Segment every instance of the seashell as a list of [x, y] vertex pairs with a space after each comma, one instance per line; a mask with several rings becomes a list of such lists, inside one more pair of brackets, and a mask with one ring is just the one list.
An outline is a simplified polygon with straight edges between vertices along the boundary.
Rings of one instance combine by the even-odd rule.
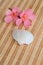
[[28, 44], [32, 43], [32, 42], [34, 39], [34, 37], [32, 33], [28, 31], [24, 30], [15, 29], [12, 33], [13, 38], [21, 45], [24, 44]]

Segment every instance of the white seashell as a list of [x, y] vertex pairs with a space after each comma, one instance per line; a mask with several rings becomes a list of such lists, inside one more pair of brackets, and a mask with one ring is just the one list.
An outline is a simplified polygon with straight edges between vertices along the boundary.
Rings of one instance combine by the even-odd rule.
[[24, 30], [22, 30], [16, 29], [18, 30], [15, 29], [12, 34], [13, 38], [21, 45], [22, 44], [30, 44], [34, 39], [34, 37], [32, 33], [28, 31]]

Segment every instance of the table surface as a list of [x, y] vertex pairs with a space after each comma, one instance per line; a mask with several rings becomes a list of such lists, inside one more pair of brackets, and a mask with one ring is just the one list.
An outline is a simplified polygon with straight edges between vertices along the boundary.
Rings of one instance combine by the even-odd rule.
[[[43, 29], [42, 31], [43, 27], [43, 0], [0, 0], [0, 65], [43, 65]], [[12, 34], [13, 29], [18, 29], [18, 27], [13, 24], [15, 23], [11, 22], [12, 23], [8, 24], [4, 21], [5, 13], [8, 8], [12, 8], [13, 7], [17, 7], [21, 8], [19, 9], [22, 10], [22, 11], [27, 9], [30, 8], [33, 10], [36, 15], [36, 18], [33, 22], [31, 27], [25, 30], [30, 31], [33, 33], [34, 37], [35, 37], [33, 42], [29, 45], [20, 45], [22, 46], [18, 45], [18, 44], [14, 39], [13, 41]], [[19, 29], [25, 29], [24, 26], [20, 26]]]

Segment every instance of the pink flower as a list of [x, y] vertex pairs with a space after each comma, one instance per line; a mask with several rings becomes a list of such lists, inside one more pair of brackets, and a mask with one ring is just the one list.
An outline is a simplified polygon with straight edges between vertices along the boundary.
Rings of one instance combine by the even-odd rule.
[[27, 27], [31, 26], [32, 21], [31, 23], [31, 21], [35, 19], [35, 15], [32, 10], [33, 9], [29, 9], [22, 12], [20, 12], [18, 8], [11, 8], [13, 9], [9, 9], [6, 13], [5, 20], [8, 24], [9, 23], [14, 20], [17, 26], [18, 26], [23, 23], [25, 27]]
[[31, 26], [31, 21], [35, 19], [35, 15], [32, 10], [33, 9], [29, 9], [20, 13], [20, 19], [17, 19], [16, 22], [17, 27], [18, 26], [23, 23], [25, 27], [27, 27]]
[[18, 16], [20, 11], [19, 10], [18, 8], [11, 8], [13, 9], [9, 9], [6, 13], [5, 20], [5, 22], [10, 23], [13, 19], [15, 22], [18, 17], [16, 16]]

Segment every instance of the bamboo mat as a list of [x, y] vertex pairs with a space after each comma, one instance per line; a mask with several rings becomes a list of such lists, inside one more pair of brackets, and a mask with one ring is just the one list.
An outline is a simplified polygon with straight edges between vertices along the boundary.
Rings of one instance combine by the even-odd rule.
[[[43, 65], [43, 0], [0, 0], [0, 65]], [[22, 11], [25, 10], [29, 8], [33, 8], [32, 9], [36, 15], [36, 19], [34, 20], [32, 26], [28, 29], [27, 30], [32, 32], [33, 33], [35, 37], [33, 42], [29, 45], [20, 45], [22, 46], [18, 45], [18, 43], [14, 40], [13, 39], [11, 33], [12, 35], [12, 30], [16, 28], [18, 29], [18, 27], [16, 27], [13, 23], [13, 22], [9, 24], [6, 24], [4, 20], [4, 16], [7, 9], [11, 7], [11, 8], [14, 7], [19, 7], [21, 11], [22, 9]], [[23, 27], [23, 26], [19, 28], [21, 29], [26, 29]]]

